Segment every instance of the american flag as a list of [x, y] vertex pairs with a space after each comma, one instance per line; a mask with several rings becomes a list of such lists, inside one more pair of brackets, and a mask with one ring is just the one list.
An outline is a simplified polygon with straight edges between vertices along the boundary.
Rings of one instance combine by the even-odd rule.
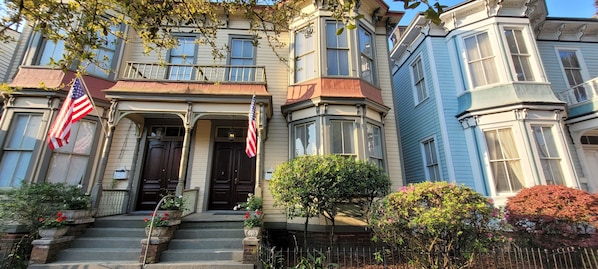
[[48, 134], [48, 141], [49, 147], [53, 150], [68, 144], [70, 136], [72, 124], [73, 124], [88, 114], [93, 110], [93, 106], [90, 100], [84, 90], [82, 83], [79, 78], [75, 78], [67, 97], [64, 102], [57, 116], [52, 124]]
[[256, 134], [255, 111], [255, 95], [253, 95], [251, 102], [250, 109], [248, 117], [248, 129], [246, 141], [246, 149], [245, 151], [248, 157], [251, 158], [256, 156], [256, 145], [257, 143], [256, 138]]

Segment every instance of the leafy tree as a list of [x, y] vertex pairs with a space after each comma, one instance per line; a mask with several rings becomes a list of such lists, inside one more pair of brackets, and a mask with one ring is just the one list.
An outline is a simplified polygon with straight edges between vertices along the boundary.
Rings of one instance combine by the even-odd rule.
[[382, 199], [375, 202], [368, 218], [368, 223], [374, 234], [374, 240], [383, 242], [394, 248], [410, 248], [404, 254], [419, 268], [462, 268], [472, 262], [476, 253], [484, 250], [492, 243], [500, 238], [497, 233], [501, 227], [498, 212], [493, 206], [489, 199], [469, 188], [445, 182], [424, 182], [403, 187], [398, 192], [394, 192]]
[[358, 203], [364, 201], [370, 204], [373, 199], [387, 194], [390, 186], [390, 181], [384, 171], [371, 163], [337, 155], [309, 155], [295, 158], [284, 163], [277, 167], [270, 182], [270, 188], [276, 204], [284, 208], [289, 219], [295, 216], [305, 217], [304, 230], [305, 245], [307, 245], [307, 229], [309, 218], [320, 214], [327, 218], [331, 223], [330, 239], [332, 244], [334, 236], [335, 219], [338, 213], [338, 207], [342, 204]]
[[[0, 40], [8, 41], [7, 30], [24, 21], [30, 22], [32, 26], [50, 40], [64, 40], [66, 50], [63, 59], [55, 63], [65, 69], [76, 63], [94, 62], [94, 50], [105, 42], [110, 32], [120, 38], [126, 39], [124, 33], [119, 30], [121, 25], [126, 25], [137, 32], [147, 52], [162, 48], [173, 48], [177, 42], [170, 33], [180, 31], [199, 33], [197, 43], [213, 47], [214, 57], [222, 57], [226, 47], [219, 47], [214, 41], [217, 30], [225, 25], [228, 16], [241, 16], [250, 21], [256, 44], [258, 40], [258, 32], [266, 32], [266, 42], [272, 46], [281, 45], [277, 39], [279, 32], [287, 31], [290, 20], [301, 15], [300, 7], [310, 1], [250, 0], [227, 0], [223, 1], [203, 0], [81, 0], [67, 1], [45, 0], [4, 0], [3, 16], [0, 28]], [[335, 0], [320, 2], [338, 19], [344, 21], [349, 29], [355, 28], [355, 21], [361, 18], [362, 14], [355, 14], [356, 7], [360, 4], [358, 0]], [[427, 0], [399, 0], [403, 2], [405, 9], [415, 9], [421, 4], [429, 5], [425, 15], [433, 21], [439, 23], [438, 17], [445, 7], [437, 3], [431, 6]]]
[[592, 195], [585, 191], [559, 185], [540, 185], [529, 188], [523, 189], [516, 195], [508, 199], [506, 206], [507, 220], [519, 238], [536, 247], [553, 248], [573, 246], [588, 247], [598, 247], [598, 236], [595, 231], [598, 226], [598, 195]]

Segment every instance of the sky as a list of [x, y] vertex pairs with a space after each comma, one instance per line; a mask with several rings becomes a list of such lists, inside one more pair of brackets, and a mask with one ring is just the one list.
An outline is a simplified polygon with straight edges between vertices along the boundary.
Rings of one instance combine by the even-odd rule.
[[[595, 0], [546, 0], [548, 8], [548, 17], [561, 17], [584, 18], [589, 18], [593, 16], [596, 9], [593, 4]], [[422, 11], [409, 10], [406, 11], [404, 16], [399, 23], [401, 25], [408, 25], [411, 21], [413, 17], [417, 12]], [[384, 0], [389, 5], [391, 10], [400, 11], [404, 11], [403, 2], [391, 0]], [[446, 6], [451, 7], [466, 0], [439, 0], [440, 3]], [[437, 0], [428, 0], [432, 5]], [[422, 9], [425, 5], [421, 5]]]

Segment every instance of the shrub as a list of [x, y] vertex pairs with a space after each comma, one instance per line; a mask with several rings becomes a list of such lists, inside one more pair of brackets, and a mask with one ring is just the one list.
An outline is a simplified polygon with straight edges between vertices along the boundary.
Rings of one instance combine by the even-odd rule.
[[461, 268], [472, 262], [476, 253], [484, 250], [500, 238], [497, 233], [500, 227], [500, 219], [490, 200], [469, 188], [445, 182], [424, 182], [403, 187], [397, 192], [392, 193], [374, 204], [368, 219], [369, 226], [374, 234], [374, 240], [383, 242], [394, 248], [409, 248], [405, 252], [418, 268]]
[[553, 248], [572, 246], [587, 247], [598, 247], [598, 237], [594, 231], [598, 225], [598, 197], [587, 192], [560, 185], [540, 185], [529, 188], [523, 189], [516, 195], [508, 199], [506, 206], [508, 223], [513, 227], [518, 239], [534, 247]]

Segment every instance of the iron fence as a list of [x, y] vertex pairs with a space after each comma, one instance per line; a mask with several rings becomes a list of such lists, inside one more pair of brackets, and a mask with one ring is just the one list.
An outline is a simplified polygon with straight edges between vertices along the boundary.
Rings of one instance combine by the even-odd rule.
[[[374, 269], [419, 269], [422, 267], [415, 264], [407, 258], [411, 256], [410, 250], [392, 250], [385, 248], [368, 247], [356, 248], [332, 248], [312, 249], [292, 248], [282, 249], [262, 244], [259, 249], [260, 268], [291, 268], [296, 266], [306, 259], [311, 262], [312, 268], [334, 268], [355, 269], [359, 268]], [[586, 248], [566, 248], [551, 250], [524, 248], [507, 247], [503, 249], [494, 249], [487, 252], [477, 254], [465, 268], [480, 269], [598, 269], [598, 250]], [[440, 263], [437, 269], [450, 268]], [[444, 256], [436, 252], [436, 254], [426, 254], [432, 256]]]

